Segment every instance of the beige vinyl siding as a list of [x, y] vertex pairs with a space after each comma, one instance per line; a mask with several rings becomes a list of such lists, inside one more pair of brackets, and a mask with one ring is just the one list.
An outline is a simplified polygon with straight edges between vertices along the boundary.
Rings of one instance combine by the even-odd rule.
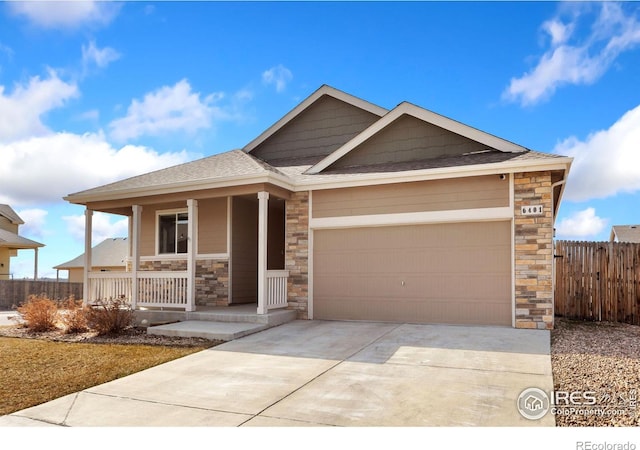
[[394, 162], [405, 162], [452, 156], [485, 150], [487, 146], [416, 118], [405, 114], [330, 166], [331, 169], [355, 166], [380, 164]]
[[323, 157], [331, 153], [380, 118], [373, 114], [334, 98], [325, 95], [287, 124], [267, 140], [251, 151], [252, 155], [271, 163], [276, 161], [294, 158]]
[[198, 201], [198, 254], [227, 253], [227, 198], [216, 198], [214, 199], [207, 199]]
[[452, 210], [509, 206], [509, 183], [496, 175], [486, 176], [404, 183], [313, 191], [313, 217], [318, 218], [360, 215]]
[[0, 247], [0, 280], [10, 279], [10, 259], [11, 255], [9, 249]]
[[[198, 200], [198, 215], [199, 219], [198, 234], [198, 254], [227, 253], [227, 198], [214, 198]], [[143, 206], [141, 218], [141, 228], [140, 251], [141, 256], [156, 256], [156, 246], [157, 226], [156, 219], [158, 211], [173, 210], [187, 210], [186, 202], [183, 201]]]
[[232, 226], [233, 230], [232, 238], [232, 304], [257, 302], [257, 237], [258, 215], [257, 200], [234, 196], [232, 208]]
[[157, 230], [156, 215], [157, 211], [181, 209], [187, 210], [186, 202], [182, 201], [183, 202], [176, 202], [151, 205], [147, 205], [143, 206], [141, 216], [140, 256], [156, 256], [156, 242]]
[[[68, 270], [68, 282], [78, 282], [82, 283], [84, 278], [84, 268], [72, 268]], [[100, 272], [104, 271], [113, 272], [125, 272], [125, 266], [114, 266], [112, 267], [93, 267], [92, 270], [94, 272]]]
[[0, 216], [0, 228], [18, 235], [18, 224], [13, 223], [8, 219], [6, 217]]
[[[83, 282], [84, 280], [84, 269], [82, 268], [75, 268], [73, 269], [69, 269], [68, 272], [68, 281], [71, 282]], [[121, 269], [121, 271], [125, 271], [123, 270]]]
[[392, 321], [390, 322], [511, 325], [511, 224], [506, 222], [465, 223], [319, 230], [314, 232], [313, 315], [318, 319]]

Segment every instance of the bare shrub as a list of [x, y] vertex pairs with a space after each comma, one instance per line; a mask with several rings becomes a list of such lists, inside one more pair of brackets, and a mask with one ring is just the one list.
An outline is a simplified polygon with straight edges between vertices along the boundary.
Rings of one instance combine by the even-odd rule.
[[134, 312], [126, 300], [127, 299], [121, 298], [100, 301], [94, 306], [87, 310], [87, 314], [88, 324], [90, 328], [98, 332], [99, 335], [112, 334], [116, 334], [131, 326], [134, 320]]
[[66, 333], [81, 333], [88, 330], [88, 321], [87, 316], [88, 312], [88, 308], [84, 306], [82, 300], [77, 300], [72, 296], [71, 296], [59, 303], [60, 312], [59, 315], [60, 321], [63, 326]]
[[56, 328], [56, 324], [59, 316], [56, 302], [48, 298], [44, 293], [40, 295], [30, 295], [25, 303], [18, 307], [17, 311], [25, 325], [30, 330], [36, 332], [48, 331]]

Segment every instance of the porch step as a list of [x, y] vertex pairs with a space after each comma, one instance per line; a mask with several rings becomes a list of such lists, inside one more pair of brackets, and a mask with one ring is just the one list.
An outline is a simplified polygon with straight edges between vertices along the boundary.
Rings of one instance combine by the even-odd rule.
[[153, 335], [180, 337], [193, 337], [217, 340], [230, 341], [251, 334], [267, 329], [275, 325], [260, 324], [245, 322], [222, 322], [207, 320], [185, 320], [187, 321], [173, 323], [164, 325], [152, 326], [147, 328], [147, 333]]
[[296, 319], [297, 314], [295, 310], [279, 309], [271, 310], [266, 314], [260, 315], [256, 313], [256, 307], [253, 305], [238, 305], [240, 306], [216, 307], [206, 310], [190, 312], [178, 311], [156, 310], [135, 310], [135, 321], [138, 325], [144, 320], [151, 325], [170, 322], [181, 321], [206, 321], [240, 323], [250, 323], [271, 326], [276, 326]]
[[134, 312], [136, 324], [146, 326], [148, 334], [169, 336], [188, 337], [199, 337], [208, 339], [229, 341], [295, 320], [297, 315], [296, 311], [283, 309], [270, 310], [267, 314], [258, 315], [254, 304], [223, 307], [214, 307], [194, 312], [157, 310], [138, 310]]

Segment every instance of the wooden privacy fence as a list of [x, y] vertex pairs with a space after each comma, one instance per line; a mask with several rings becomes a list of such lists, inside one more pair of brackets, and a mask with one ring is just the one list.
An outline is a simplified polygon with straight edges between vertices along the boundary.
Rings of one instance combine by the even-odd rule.
[[555, 314], [569, 318], [600, 321], [622, 322], [631, 324], [640, 325], [640, 244], [625, 243], [557, 241], [555, 245]]
[[29, 295], [36, 295], [45, 294], [50, 298], [56, 300], [67, 298], [72, 295], [81, 300], [83, 293], [83, 283], [48, 281], [20, 280], [0, 280], [0, 310], [4, 309], [8, 310], [23, 303], [27, 299]]

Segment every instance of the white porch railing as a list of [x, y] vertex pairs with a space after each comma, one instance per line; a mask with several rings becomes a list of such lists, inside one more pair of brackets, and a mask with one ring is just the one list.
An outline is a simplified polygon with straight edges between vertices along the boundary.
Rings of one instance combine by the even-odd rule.
[[[137, 299], [136, 307], [156, 307], [187, 308], [188, 304], [187, 290], [188, 276], [186, 271], [167, 271], [163, 272], [139, 271], [137, 275], [138, 282]], [[89, 297], [87, 301], [91, 303], [101, 300], [124, 298], [131, 302], [133, 289], [133, 277], [131, 272], [89, 272]], [[287, 307], [287, 280], [290, 273], [286, 270], [268, 270], [266, 277], [266, 302], [267, 310]]]
[[132, 274], [127, 272], [89, 272], [89, 298], [84, 300], [92, 304], [97, 301], [120, 298], [124, 298], [130, 301], [132, 292]]
[[290, 273], [286, 270], [267, 270], [266, 275], [267, 280], [266, 287], [266, 297], [267, 309], [283, 308], [288, 306], [287, 299], [287, 280]]
[[[137, 306], [158, 307], [187, 308], [187, 271], [169, 271], [163, 272], [141, 271], [138, 274]], [[89, 297], [87, 301], [91, 303], [96, 301], [123, 297], [131, 302], [133, 287], [133, 278], [131, 272], [89, 272]]]
[[138, 273], [138, 295], [137, 302], [138, 306], [186, 308], [188, 303], [187, 298], [187, 271], [182, 271], [160, 272], [143, 271]]

